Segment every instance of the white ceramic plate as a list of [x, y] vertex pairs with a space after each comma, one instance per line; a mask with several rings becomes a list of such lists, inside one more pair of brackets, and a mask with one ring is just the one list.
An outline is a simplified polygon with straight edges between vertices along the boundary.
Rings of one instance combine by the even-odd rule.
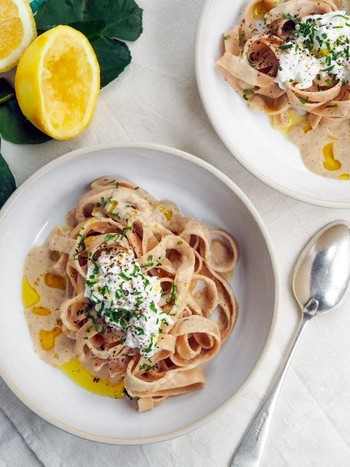
[[239, 96], [235, 92], [215, 68], [215, 63], [222, 53], [222, 38], [224, 33], [234, 25], [239, 23], [240, 17], [249, 0], [207, 0], [203, 9], [197, 32], [196, 55], [196, 72], [198, 85], [203, 104], [212, 123], [219, 136], [230, 151], [239, 161], [243, 166], [261, 180], [273, 188], [287, 195], [309, 203], [331, 207], [350, 208], [350, 181], [331, 180], [314, 174], [307, 170], [303, 165], [298, 148], [294, 145], [280, 132], [272, 128], [268, 117], [261, 113], [249, 109], [245, 101]]
[[[26, 405], [43, 418], [60, 428], [85, 438], [114, 444], [135, 444], [159, 441], [182, 434], [200, 425], [220, 411], [237, 392], [256, 366], [268, 341], [273, 322], [276, 299], [274, 263], [269, 240], [258, 214], [248, 199], [227, 177], [203, 161], [180, 151], [159, 146], [136, 145], [102, 146], [73, 152], [54, 161], [37, 172], [15, 192], [2, 209], [0, 217], [0, 281], [1, 285], [0, 304], [0, 374], [11, 389]], [[139, 414], [124, 400], [115, 400], [95, 395], [83, 390], [58, 370], [44, 363], [34, 353], [24, 317], [21, 299], [21, 283], [25, 257], [32, 245], [43, 243], [54, 226], [64, 223], [66, 214], [75, 204], [78, 198], [95, 178], [107, 174], [128, 179], [143, 187], [158, 199], [167, 198], [176, 202], [182, 209], [184, 215], [195, 217], [210, 226], [221, 226], [233, 234], [240, 245], [241, 255], [237, 272], [233, 279], [233, 286], [237, 296], [240, 308], [238, 321], [234, 331], [216, 359], [205, 366], [207, 384], [203, 390], [187, 395], [172, 398], [154, 411]]]

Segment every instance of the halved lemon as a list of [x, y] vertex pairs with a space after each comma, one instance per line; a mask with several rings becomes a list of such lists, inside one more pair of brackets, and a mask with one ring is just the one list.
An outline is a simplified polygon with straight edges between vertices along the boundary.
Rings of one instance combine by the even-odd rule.
[[6, 71], [12, 68], [17, 64], [19, 59], [26, 48], [37, 36], [36, 27], [32, 11], [27, 0], [1, 0], [0, 9], [0, 72]]
[[73, 28], [61, 25], [49, 30], [38, 37], [30, 45], [23, 54], [18, 64], [15, 79], [15, 89], [18, 102], [22, 112], [36, 127], [53, 138], [62, 140], [73, 138], [81, 133], [89, 124], [93, 115], [100, 88], [100, 68], [94, 50], [85, 35]]

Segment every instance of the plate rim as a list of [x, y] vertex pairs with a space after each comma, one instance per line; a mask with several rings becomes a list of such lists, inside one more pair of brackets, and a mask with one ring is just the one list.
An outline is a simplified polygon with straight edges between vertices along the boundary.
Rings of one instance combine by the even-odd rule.
[[158, 152], [165, 156], [174, 156], [188, 161], [203, 168], [211, 173], [235, 193], [246, 207], [256, 222], [265, 242], [269, 254], [274, 282], [274, 291], [275, 297], [271, 323], [267, 338], [261, 353], [253, 369], [234, 394], [212, 412], [199, 420], [184, 427], [164, 434], [137, 438], [124, 438], [94, 434], [75, 428], [51, 415], [32, 402], [20, 389], [0, 364], [0, 376], [11, 391], [24, 405], [41, 418], [52, 425], [68, 433], [88, 440], [111, 445], [143, 445], [165, 441], [187, 434], [203, 426], [225, 411], [249, 384], [257, 372], [271, 346], [276, 327], [280, 296], [280, 276], [271, 237], [260, 214], [248, 197], [230, 178], [214, 166], [199, 157], [179, 149], [165, 145], [150, 143], [132, 142], [124, 143], [110, 143], [93, 145], [71, 151], [49, 162], [36, 171], [21, 184], [12, 194], [0, 210], [0, 231], [2, 222], [16, 200], [42, 176], [69, 161], [91, 153], [114, 149], [135, 149]]
[[[201, 67], [201, 63], [200, 56], [202, 52], [203, 33], [208, 15], [209, 11], [215, 0], [206, 0], [201, 11], [196, 31], [195, 48], [195, 72], [197, 85], [202, 103], [211, 124], [213, 128], [227, 149], [236, 160], [248, 171], [256, 178], [272, 189], [289, 197], [312, 205], [331, 208], [350, 208], [350, 199], [343, 201], [335, 201], [325, 200], [312, 196], [304, 195], [291, 189], [287, 188], [265, 175], [260, 173], [254, 166], [248, 162], [244, 156], [230, 140], [222, 129], [213, 110], [209, 99], [205, 90], [205, 81], [203, 77], [205, 74]], [[243, 0], [239, 0], [241, 1], [243, 5]]]

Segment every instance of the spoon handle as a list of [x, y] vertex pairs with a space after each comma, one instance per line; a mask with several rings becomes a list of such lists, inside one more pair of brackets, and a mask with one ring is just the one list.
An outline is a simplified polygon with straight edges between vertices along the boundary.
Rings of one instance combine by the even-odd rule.
[[302, 318], [297, 331], [292, 342], [290, 349], [269, 390], [264, 400], [255, 417], [248, 428], [235, 452], [231, 463], [231, 467], [255, 467], [259, 466], [263, 450], [266, 440], [277, 398], [285, 376], [298, 342], [306, 325], [314, 315], [303, 313]]

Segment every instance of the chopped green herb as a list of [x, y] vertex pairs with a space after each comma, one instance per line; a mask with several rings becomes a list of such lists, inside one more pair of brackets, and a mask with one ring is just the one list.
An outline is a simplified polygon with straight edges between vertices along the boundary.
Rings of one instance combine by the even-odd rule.
[[245, 89], [243, 92], [243, 98], [246, 100], [248, 100], [248, 97], [247, 96], [254, 93], [255, 92], [251, 89]]
[[132, 229], [132, 227], [131, 226], [127, 226], [126, 227], [125, 226], [119, 236], [121, 237], [119, 238], [125, 238], [127, 233], [127, 231], [133, 230]]
[[144, 370], [147, 371], [145, 372], [150, 371], [156, 367], [156, 365], [152, 365], [144, 363], [145, 364], [139, 365], [139, 370]]
[[175, 305], [176, 300], [176, 296], [177, 286], [175, 282], [172, 282], [170, 293], [170, 295], [169, 299], [167, 303], [170, 305]]
[[107, 244], [109, 241], [116, 238], [116, 234], [109, 234], [105, 235], [105, 236], [103, 240], [100, 244], [101, 245]]
[[299, 20], [297, 16], [293, 15], [292, 15], [289, 13], [284, 13], [284, 17], [287, 19], [296, 23], [300, 21]]
[[279, 49], [283, 50], [287, 50], [292, 48], [293, 46], [293, 44], [287, 44], [279, 46]]

